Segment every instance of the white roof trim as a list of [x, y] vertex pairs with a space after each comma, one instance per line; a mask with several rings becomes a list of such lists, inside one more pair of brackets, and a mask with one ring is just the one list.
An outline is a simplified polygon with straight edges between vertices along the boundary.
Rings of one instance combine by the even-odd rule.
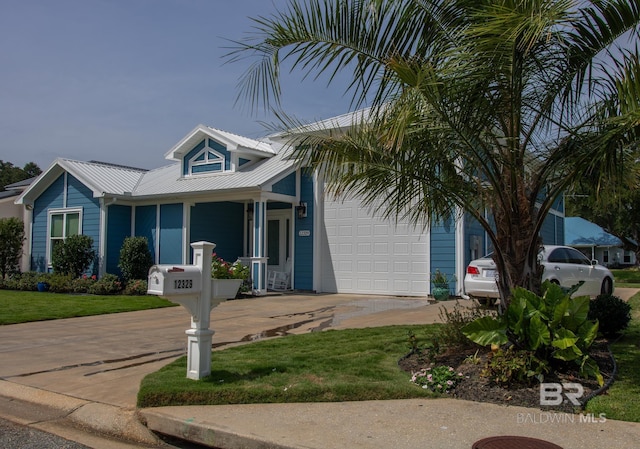
[[184, 137], [165, 154], [165, 159], [179, 161], [182, 157], [203, 139], [207, 137], [217, 141], [226, 146], [228, 151], [239, 151], [248, 152], [265, 157], [270, 157], [277, 153], [269, 142], [255, 140], [200, 124], [196, 127]]

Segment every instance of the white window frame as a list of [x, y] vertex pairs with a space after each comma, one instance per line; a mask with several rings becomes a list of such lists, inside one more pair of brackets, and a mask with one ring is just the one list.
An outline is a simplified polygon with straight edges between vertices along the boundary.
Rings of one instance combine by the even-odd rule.
[[[205, 147], [191, 158], [189, 159], [188, 166], [188, 170], [189, 174], [195, 176], [205, 174], [221, 172], [225, 172], [225, 156], [219, 153], [212, 148], [210, 148], [207, 143]], [[222, 168], [218, 171], [214, 171], [194, 172], [192, 168], [199, 166], [209, 165], [216, 163], [220, 163]], [[203, 161], [195, 161], [204, 153], [205, 157]], [[213, 154], [218, 157], [211, 159], [209, 158], [209, 153]]]
[[51, 268], [52, 260], [52, 249], [51, 224], [53, 216], [63, 215], [63, 235], [62, 240], [66, 239], [66, 216], [69, 214], [79, 214], [78, 235], [82, 235], [83, 231], [82, 227], [83, 221], [83, 208], [74, 208], [52, 209], [48, 211], [47, 222], [46, 244], [47, 266]]

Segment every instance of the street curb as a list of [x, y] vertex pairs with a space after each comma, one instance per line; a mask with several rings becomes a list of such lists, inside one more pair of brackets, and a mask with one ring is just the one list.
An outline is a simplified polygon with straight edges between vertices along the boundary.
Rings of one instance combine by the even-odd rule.
[[161, 440], [146, 427], [140, 421], [136, 410], [123, 409], [116, 406], [76, 398], [69, 396], [11, 382], [4, 380], [0, 380], [0, 395], [9, 398], [60, 411], [63, 418], [68, 420], [82, 427], [90, 429], [95, 432], [141, 444], [154, 445], [160, 444]]
[[209, 446], [233, 449], [299, 449], [299, 447], [286, 445], [267, 440], [266, 436], [248, 435], [243, 435], [220, 426], [216, 426], [201, 422], [194, 418], [185, 420], [178, 419], [171, 415], [150, 407], [149, 409], [140, 409], [139, 412], [148, 428], [163, 434], [179, 438], [191, 442]]

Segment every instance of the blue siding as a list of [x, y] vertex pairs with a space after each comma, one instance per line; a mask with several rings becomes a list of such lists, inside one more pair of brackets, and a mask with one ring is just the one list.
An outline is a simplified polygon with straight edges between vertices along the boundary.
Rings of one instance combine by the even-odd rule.
[[162, 265], [171, 263], [182, 264], [182, 232], [183, 206], [180, 202], [176, 204], [164, 204], [160, 206], [160, 228], [159, 261]]
[[146, 237], [148, 241], [151, 254], [154, 261], [156, 260], [155, 248], [156, 228], [156, 205], [151, 205], [149, 206], [140, 206], [135, 208], [135, 235], [138, 236]]
[[[230, 170], [231, 164], [230, 159], [230, 155], [225, 146], [212, 139], [204, 139], [182, 158], [183, 176], [187, 176], [189, 173], [189, 161], [199, 152], [207, 146], [209, 148], [220, 154], [224, 159], [224, 170]], [[205, 165], [194, 168], [193, 172], [196, 173], [222, 171], [223, 167], [219, 162]]]
[[[456, 253], [455, 242], [455, 224], [451, 218], [439, 223], [433, 223], [431, 227], [431, 231], [430, 235], [431, 239], [430, 245], [431, 245], [430, 257], [431, 275], [438, 270], [450, 277], [455, 274]], [[455, 283], [450, 283], [451, 288], [455, 287]]]
[[296, 173], [294, 172], [272, 185], [272, 192], [291, 196], [296, 196]]
[[[100, 207], [99, 200], [93, 197], [93, 192], [72, 175], [68, 175], [67, 180], [67, 207], [71, 208], [76, 207], [81, 207], [83, 211], [82, 217], [82, 234], [93, 238], [93, 248], [97, 257], [99, 257], [100, 229]], [[98, 266], [97, 261], [87, 270], [91, 274], [98, 274]]]
[[[60, 175], [35, 201], [34, 206], [32, 241], [31, 269], [43, 272], [48, 270], [46, 248], [48, 238], [47, 233], [48, 211], [52, 209], [60, 209], [64, 207], [64, 175]], [[89, 236], [93, 239], [93, 248], [98, 255], [100, 232], [100, 208], [98, 199], [93, 198], [93, 192], [73, 176], [67, 175], [67, 201], [66, 208], [82, 208], [82, 234]], [[88, 269], [88, 274], [98, 274], [98, 264], [94, 262]]]
[[117, 205], [110, 205], [107, 211], [107, 222], [105, 266], [106, 272], [120, 276], [122, 275], [120, 268], [118, 267], [120, 254], [120, 250], [125, 239], [131, 235], [131, 206]]
[[472, 240], [475, 238], [479, 238], [480, 242], [479, 255], [477, 256], [481, 257], [487, 254], [487, 243], [485, 240], [485, 231], [477, 220], [470, 215], [466, 213], [464, 223], [465, 227], [464, 232], [464, 243], [465, 247], [464, 252], [464, 263], [466, 267], [473, 258], [472, 255]]
[[[302, 219], [295, 218], [295, 231], [294, 235], [295, 243], [295, 270], [294, 288], [301, 290], [313, 290], [313, 247], [314, 231], [313, 227], [315, 210], [314, 209], [314, 190], [313, 177], [303, 171], [301, 178], [301, 201], [307, 203], [307, 217]], [[309, 236], [299, 236], [301, 230], [307, 231], [311, 231]]]
[[193, 157], [201, 150], [205, 147], [205, 141], [204, 139], [182, 158], [182, 162], [183, 172], [183, 176], [187, 176], [189, 173], [189, 160]]
[[34, 202], [33, 215], [32, 239], [31, 262], [31, 270], [42, 272], [47, 272], [47, 253], [46, 255], [47, 233], [48, 209], [58, 209], [63, 207], [64, 175], [60, 175]]
[[232, 262], [243, 255], [244, 209], [244, 204], [229, 202], [218, 202], [214, 203], [198, 203], [191, 209], [191, 219], [190, 238], [191, 242], [200, 241], [208, 241], [216, 244], [215, 252], [219, 257]]

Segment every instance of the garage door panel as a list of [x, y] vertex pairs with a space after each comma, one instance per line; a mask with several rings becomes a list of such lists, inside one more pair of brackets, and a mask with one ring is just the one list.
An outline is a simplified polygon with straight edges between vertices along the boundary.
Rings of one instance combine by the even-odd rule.
[[321, 287], [323, 291], [350, 293], [426, 296], [429, 288], [428, 261], [428, 234], [405, 222], [396, 223], [372, 217], [366, 208], [360, 207], [359, 201], [349, 200], [347, 201], [325, 201], [324, 217], [326, 232], [326, 240], [323, 245]]

